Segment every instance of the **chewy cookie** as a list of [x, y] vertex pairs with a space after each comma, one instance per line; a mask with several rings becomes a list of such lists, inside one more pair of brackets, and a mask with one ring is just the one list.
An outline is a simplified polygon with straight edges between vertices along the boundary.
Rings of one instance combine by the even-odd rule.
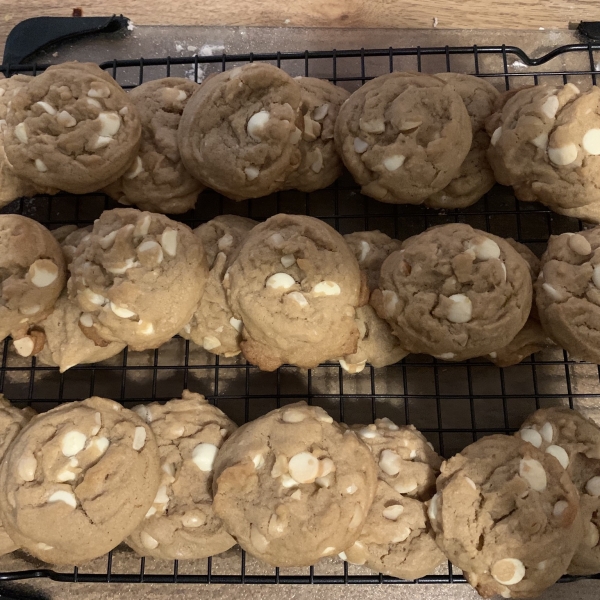
[[566, 570], [581, 537], [578, 494], [568, 475], [554, 457], [515, 437], [499, 435], [492, 435], [480, 439], [443, 464], [437, 483], [438, 492], [431, 500], [428, 511], [438, 545], [453, 564], [462, 569], [469, 583], [486, 599], [499, 594], [506, 598], [532, 598], [557, 581]]
[[80, 565], [111, 550], [135, 529], [151, 506], [159, 486], [160, 474], [158, 449], [151, 430], [137, 415], [111, 400], [94, 397], [83, 401], [69, 403], [37, 416], [23, 429], [9, 449], [0, 469], [0, 514], [6, 530], [15, 543], [37, 558], [51, 564]]
[[364, 523], [374, 495], [377, 475], [376, 466], [368, 449], [352, 431], [342, 429], [323, 409], [301, 402], [275, 410], [239, 428], [225, 443], [217, 455], [214, 468], [214, 509], [229, 531], [246, 551], [274, 566], [306, 566], [314, 564], [322, 557], [337, 554], [355, 542]]
[[396, 203], [421, 204], [428, 197], [446, 187], [455, 176], [468, 153], [472, 140], [469, 115], [459, 94], [439, 78], [423, 74], [394, 72], [371, 80], [354, 92], [341, 108], [335, 127], [335, 143], [346, 166], [365, 194], [383, 202]]
[[429, 574], [446, 559], [437, 546], [427, 515], [426, 501], [430, 500], [435, 490], [435, 482], [442, 460], [422, 435], [412, 426], [399, 427], [388, 419], [377, 419], [374, 425], [354, 427], [360, 437], [369, 447], [379, 467], [378, 474], [379, 479], [374, 500], [358, 540], [344, 552], [342, 557], [355, 564], [364, 564], [375, 571], [405, 579], [415, 579]]
[[471, 205], [477, 201], [493, 187], [495, 180], [493, 172], [488, 162], [486, 153], [490, 143], [490, 137], [485, 128], [485, 123], [492, 113], [496, 102], [500, 94], [498, 90], [484, 79], [470, 75], [455, 73], [440, 73], [435, 76], [444, 81], [461, 96], [465, 105], [470, 118], [472, 131], [472, 140], [471, 147], [458, 172], [449, 184], [442, 190], [435, 193], [425, 200], [424, 205], [433, 208], [463, 208]]
[[569, 475], [580, 495], [580, 504], [583, 527], [583, 536], [567, 571], [571, 575], [590, 575], [598, 573], [600, 569], [600, 430], [594, 422], [585, 418], [577, 411], [564, 407], [554, 407], [546, 409], [540, 409], [527, 418], [518, 434], [523, 439], [542, 451], [555, 457]]
[[468, 225], [457, 223], [434, 227], [405, 241], [401, 250], [391, 254], [382, 265], [379, 289], [372, 293], [371, 302], [380, 317], [386, 319], [408, 352], [430, 354], [443, 360], [459, 361], [487, 354], [501, 348], [514, 338], [524, 325], [530, 313], [532, 298], [531, 276], [527, 263], [511, 245], [501, 238], [472, 228]]
[[194, 233], [202, 244], [209, 266], [209, 273], [204, 292], [197, 308], [191, 320], [180, 333], [181, 336], [192, 341], [212, 353], [229, 357], [235, 356], [240, 353], [241, 329], [242, 323], [234, 317], [228, 303], [223, 283], [223, 279], [231, 260], [251, 229], [258, 223], [248, 218], [233, 215], [221, 215], [195, 229]]
[[301, 89], [301, 106], [300, 110], [303, 117], [303, 130], [301, 139], [298, 144], [301, 155], [301, 160], [297, 169], [288, 175], [284, 185], [284, 189], [297, 189], [304, 192], [310, 192], [327, 187], [332, 184], [342, 173], [343, 164], [334, 145], [334, 127], [341, 105], [350, 96], [349, 92], [325, 80], [308, 77], [296, 77]]
[[199, 193], [205, 188], [186, 171], [182, 163], [177, 142], [177, 131], [183, 111], [189, 99], [198, 88], [198, 84], [183, 78], [169, 77], [144, 83], [129, 92], [129, 97], [137, 109], [141, 122], [142, 130], [141, 141], [138, 154], [127, 172], [117, 181], [105, 189], [106, 193], [123, 204], [132, 204], [142, 210], [169, 214], [184, 213], [194, 207]]
[[69, 298], [77, 303], [84, 312], [79, 321], [84, 333], [94, 341], [125, 342], [133, 351], [156, 348], [179, 332], [190, 319], [202, 294], [208, 273], [206, 261], [201, 244], [186, 225], [173, 221], [162, 215], [130, 209], [114, 209], [103, 213], [95, 223], [89, 238], [84, 237], [77, 248], [70, 270]]
[[174, 399], [163, 405], [156, 403], [138, 406], [133, 409], [147, 422], [155, 435], [159, 450], [162, 473], [161, 483], [152, 506], [137, 529], [126, 539], [126, 543], [141, 555], [173, 560], [205, 558], [225, 551], [235, 545], [235, 540], [224, 530], [222, 522], [215, 515], [212, 508], [213, 463], [220, 447], [227, 438], [237, 427], [223, 412], [208, 403], [203, 396], [185, 390], [181, 399]]
[[37, 186], [61, 189], [76, 194], [81, 194], [96, 191], [121, 176], [127, 169], [137, 151], [141, 133], [141, 126], [137, 111], [127, 95], [113, 79], [95, 64], [73, 62], [49, 67], [45, 72], [33, 78], [12, 98], [4, 139], [6, 155], [16, 174], [32, 182]]
[[12, 214], [0, 215], [0, 341], [10, 334], [17, 340], [23, 336], [31, 325], [40, 321], [50, 312], [65, 285], [66, 279], [66, 266], [60, 246], [50, 232], [40, 224], [26, 217]]
[[542, 257], [542, 270], [535, 285], [536, 301], [542, 325], [553, 340], [575, 357], [600, 364], [600, 227], [576, 233], [550, 237], [546, 251]]
[[298, 145], [302, 135], [303, 120], [300, 112], [301, 86], [282, 70], [269, 64], [253, 63], [214, 76], [204, 82], [185, 107], [178, 131], [178, 143], [184, 165], [191, 174], [204, 184], [232, 199], [239, 200], [264, 196], [282, 188], [285, 178], [300, 165], [301, 155]]
[[242, 341], [240, 345], [244, 356], [263, 370], [272, 371], [285, 362], [309, 369], [326, 360], [333, 360], [356, 351], [358, 332], [355, 321], [355, 309], [359, 304], [361, 289], [361, 277], [358, 263], [343, 237], [332, 228], [318, 219], [306, 216], [279, 214], [252, 229], [225, 275], [224, 284], [234, 317], [242, 322]]
[[[356, 322], [359, 332], [359, 340], [356, 352], [341, 359], [340, 364], [345, 370], [351, 373], [357, 373], [363, 370], [368, 361], [375, 368], [396, 363], [408, 354], [400, 345], [398, 338], [394, 335], [391, 328], [387, 322], [379, 317], [373, 307], [368, 304], [356, 309]], [[344, 238], [353, 252], [361, 269], [366, 275], [369, 294], [378, 287], [381, 267], [382, 263], [392, 252], [400, 249], [402, 243], [378, 231], [348, 233]]]

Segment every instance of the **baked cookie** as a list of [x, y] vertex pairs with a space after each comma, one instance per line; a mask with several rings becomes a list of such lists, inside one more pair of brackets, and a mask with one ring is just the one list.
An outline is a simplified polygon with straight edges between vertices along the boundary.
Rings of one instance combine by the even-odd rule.
[[540, 409], [527, 418], [518, 434], [523, 439], [546, 453], [555, 457], [566, 470], [580, 495], [580, 505], [583, 524], [583, 536], [567, 571], [571, 575], [591, 575], [600, 572], [600, 435], [600, 430], [596, 424], [576, 411], [565, 407], [553, 407], [546, 409]]
[[287, 177], [283, 189], [297, 189], [304, 192], [311, 192], [330, 186], [343, 173], [343, 163], [337, 152], [334, 142], [334, 127], [341, 105], [351, 95], [346, 90], [333, 84], [326, 80], [308, 77], [295, 77], [301, 88], [301, 113], [303, 117], [304, 125], [301, 139], [298, 144], [301, 154], [301, 160], [297, 170], [290, 173]]
[[379, 479], [376, 494], [365, 524], [357, 541], [343, 553], [342, 558], [356, 564], [364, 564], [375, 571], [405, 579], [414, 579], [425, 576], [435, 570], [445, 559], [437, 545], [427, 515], [426, 501], [430, 499], [435, 491], [435, 483], [442, 460], [422, 435], [412, 426], [399, 427], [388, 419], [377, 419], [374, 425], [354, 427], [360, 437], [369, 447], [379, 467], [378, 474]]
[[[32, 408], [19, 409], [11, 405], [11, 403], [0, 393], [0, 461], [4, 457], [10, 445], [24, 426], [27, 424], [36, 413]], [[17, 549], [18, 547], [9, 536], [0, 522], [0, 555], [4, 555]]]
[[219, 448], [227, 438], [237, 427], [223, 412], [208, 403], [203, 396], [185, 390], [181, 399], [174, 399], [163, 405], [156, 403], [138, 406], [133, 409], [149, 424], [157, 440], [160, 455], [162, 474], [161, 484], [153, 504], [137, 529], [126, 539], [126, 543], [140, 555], [172, 560], [205, 558], [226, 551], [237, 543], [224, 529], [221, 520], [215, 516], [212, 507], [212, 496], [213, 464]]
[[496, 88], [484, 79], [470, 75], [455, 73], [440, 73], [435, 76], [444, 81], [461, 96], [465, 105], [470, 118], [472, 131], [472, 140], [471, 147], [458, 172], [448, 185], [442, 190], [431, 195], [424, 203], [427, 207], [446, 209], [463, 208], [471, 205], [476, 202], [493, 187], [495, 180], [493, 172], [488, 162], [486, 153], [490, 143], [490, 137], [485, 128], [485, 123], [492, 113], [496, 102], [500, 94]]
[[34, 418], [22, 431], [8, 450], [0, 469], [0, 511], [2, 522], [13, 541], [38, 559], [54, 564], [80, 565], [113, 549], [138, 526], [151, 506], [159, 486], [160, 468], [158, 449], [151, 429], [134, 413], [109, 399], [94, 397], [83, 401], [64, 404]]
[[188, 323], [201, 297], [208, 274], [207, 264], [201, 244], [186, 225], [173, 221], [162, 215], [130, 209], [114, 209], [103, 213], [95, 223], [89, 238], [81, 240], [70, 267], [69, 298], [77, 303], [84, 312], [80, 319], [83, 332], [94, 341], [124, 342], [133, 350], [157, 348], [176, 334]]
[[421, 204], [430, 196], [446, 187], [455, 176], [469, 151], [472, 137], [469, 115], [459, 94], [437, 77], [422, 74], [394, 72], [371, 80], [354, 92], [341, 108], [335, 129], [335, 143], [346, 166], [362, 189], [362, 193], [384, 202], [393, 203]]
[[[390, 326], [387, 322], [379, 317], [373, 307], [367, 304], [356, 309], [356, 322], [359, 332], [359, 340], [356, 352], [341, 359], [340, 364], [345, 370], [351, 373], [357, 373], [362, 371], [368, 361], [374, 367], [381, 367], [396, 363], [408, 354], [400, 345], [399, 339], [394, 335]], [[387, 256], [401, 247], [401, 242], [393, 239], [379, 231], [347, 233], [344, 237], [354, 254], [362, 271], [366, 275], [369, 294], [378, 287], [381, 266]]]
[[300, 112], [301, 98], [301, 86], [282, 70], [266, 63], [253, 63], [215, 75], [205, 81], [187, 104], [183, 113], [178, 131], [178, 140], [182, 161], [189, 172], [200, 181], [231, 199], [240, 200], [264, 196], [282, 188], [286, 177], [300, 165], [301, 155], [298, 145], [302, 135], [303, 120]]
[[141, 133], [140, 121], [136, 108], [115, 80], [94, 64], [73, 62], [49, 67], [46, 71], [32, 79], [12, 97], [4, 139], [6, 155], [16, 174], [32, 182], [37, 186], [61, 189], [76, 194], [81, 194], [96, 191], [120, 177], [127, 169], [137, 152]]
[[274, 566], [311, 566], [322, 557], [336, 554], [353, 544], [360, 532], [372, 502], [376, 485], [377, 469], [369, 450], [352, 431], [343, 429], [323, 409], [300, 402], [273, 411], [239, 428], [225, 443], [217, 455], [214, 467], [214, 510], [244, 550]]
[[574, 85], [569, 83], [562, 87], [548, 86], [535, 86], [520, 90], [506, 101], [498, 118], [493, 119], [488, 127], [492, 137], [488, 155], [498, 183], [514, 186], [518, 198], [525, 200], [539, 200], [554, 210], [565, 211], [576, 210], [581, 217], [594, 205], [600, 201], [600, 88], [594, 87], [583, 93]]
[[50, 312], [65, 285], [66, 279], [66, 266], [60, 246], [53, 236], [45, 227], [29, 218], [13, 214], [0, 214], [0, 341], [10, 335], [17, 339], [23, 336], [31, 325], [40, 321]]
[[240, 345], [245, 358], [263, 370], [272, 371], [285, 362], [305, 368], [313, 368], [323, 361], [333, 360], [356, 351], [358, 331], [355, 321], [355, 309], [359, 304], [361, 289], [361, 277], [358, 263], [343, 237], [328, 225], [318, 219], [306, 216], [279, 214], [258, 225], [250, 232], [223, 278], [233, 316], [242, 322], [242, 341]]
[[498, 594], [506, 598], [533, 598], [559, 579], [567, 568], [581, 537], [578, 494], [568, 475], [554, 457], [513, 436], [493, 435], [480, 439], [443, 464], [437, 483], [437, 493], [431, 500], [428, 511], [438, 544], [450, 561], [463, 571], [469, 583], [486, 599]]
[[541, 322], [544, 328], [553, 340], [575, 357], [600, 364], [600, 227], [576, 233], [550, 237], [546, 251], [542, 257], [542, 270], [535, 285], [536, 301]]
[[210, 269], [204, 292], [197, 308], [191, 320], [180, 333], [181, 336], [192, 341], [212, 353], [229, 357], [235, 356], [240, 353], [241, 329], [241, 322], [234, 317], [228, 303], [223, 283], [224, 275], [233, 257], [249, 232], [258, 223], [250, 219], [234, 215], [221, 215], [193, 230], [202, 244]]
[[503, 239], [460, 223], [434, 227], [405, 241], [402, 250], [392, 253], [382, 265], [379, 288], [372, 293], [371, 302], [380, 317], [387, 320], [407, 351], [428, 354], [445, 360], [460, 361], [490, 353], [508, 344], [522, 328], [530, 313], [532, 298], [531, 275], [526, 261]]
[[143, 210], [168, 214], [184, 213], [195, 206], [198, 195], [204, 188], [199, 182], [186, 171], [181, 160], [177, 140], [177, 131], [184, 108], [191, 96], [200, 87], [195, 82], [182, 78], [169, 77], [144, 83], [129, 92], [129, 97], [137, 109], [142, 124], [142, 135], [138, 154], [128, 171], [119, 179], [104, 190], [107, 194], [122, 204], [132, 204]]

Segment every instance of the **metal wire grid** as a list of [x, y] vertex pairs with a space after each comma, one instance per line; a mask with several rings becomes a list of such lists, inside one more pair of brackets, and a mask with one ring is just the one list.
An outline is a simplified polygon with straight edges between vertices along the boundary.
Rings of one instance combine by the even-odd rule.
[[[600, 372], [597, 366], [578, 362], [559, 349], [541, 353], [512, 368], [499, 369], [479, 358], [463, 363], [445, 363], [429, 357], [410, 356], [394, 366], [376, 370], [369, 366], [359, 375], [348, 375], [337, 365], [328, 363], [306, 372], [285, 365], [274, 373], [263, 373], [240, 358], [224, 359], [208, 354], [188, 341], [176, 338], [158, 350], [140, 353], [127, 352], [98, 365], [80, 365], [64, 374], [14, 354], [7, 339], [0, 350], [0, 390], [19, 406], [29, 405], [44, 411], [62, 402], [101, 394], [130, 407], [144, 401], [168, 400], [187, 388], [200, 392], [240, 424], [299, 398], [324, 407], [336, 419], [352, 423], [371, 421], [384, 416], [419, 427], [443, 456], [450, 456], [483, 434], [515, 432], [526, 415], [543, 405], [568, 404], [589, 412], [600, 411]], [[297, 75], [325, 77], [351, 90], [374, 77], [393, 70], [470, 72], [508, 89], [516, 80], [519, 85], [546, 81], [595, 85], [598, 44], [563, 46], [536, 60], [514, 47], [460, 47], [363, 50], [114, 61], [102, 64], [126, 89], [158, 76], [186, 76], [199, 81], [210, 73], [254, 61], [267, 61]], [[527, 244], [539, 255], [550, 235], [581, 229], [581, 222], [554, 214], [539, 205], [517, 203], [511, 190], [498, 186], [474, 206], [458, 211], [432, 211], [421, 207], [386, 205], [362, 196], [347, 174], [329, 189], [309, 194], [292, 191], [277, 193], [264, 199], [235, 203], [209, 190], [201, 195], [197, 207], [179, 219], [193, 227], [219, 214], [238, 214], [260, 220], [279, 212], [307, 214], [323, 219], [341, 232], [378, 229], [401, 240], [439, 223], [462, 222]], [[0, 559], [0, 581], [45, 577], [59, 581], [149, 583], [461, 583], [465, 579], [451, 566], [414, 582], [399, 580], [331, 559], [308, 569], [270, 569], [238, 549], [204, 561], [159, 561], [143, 559], [120, 549], [79, 569], [50, 569], [18, 552]], [[27, 215], [52, 228], [67, 224], [87, 225], [115, 203], [101, 194], [78, 198], [62, 194], [17, 201], [0, 211]], [[6, 75], [16, 72], [37, 74], [43, 67], [34, 66], [5, 68]]]

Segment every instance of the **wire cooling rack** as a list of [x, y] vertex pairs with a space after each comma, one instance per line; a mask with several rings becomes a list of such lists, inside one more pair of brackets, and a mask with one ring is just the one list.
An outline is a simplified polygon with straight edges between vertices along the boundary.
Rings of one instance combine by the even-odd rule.
[[[142, 402], [178, 397], [185, 388], [202, 393], [240, 424], [280, 406], [303, 398], [326, 409], [334, 418], [354, 424], [386, 416], [400, 424], [411, 423], [420, 429], [442, 455], [449, 457], [482, 435], [514, 432], [528, 414], [540, 407], [561, 404], [572, 406], [600, 421], [600, 373], [597, 366], [579, 362], [557, 348], [542, 352], [511, 368], [499, 369], [479, 358], [463, 363], [449, 363], [413, 354], [394, 366], [376, 370], [368, 365], [359, 375], [348, 375], [337, 364], [327, 363], [307, 372], [287, 365], [272, 373], [263, 373], [240, 358], [226, 359], [213, 356], [184, 339], [176, 338], [156, 351], [137, 353], [127, 351], [101, 364], [76, 367], [61, 375], [57, 370], [17, 356], [6, 341], [0, 347], [0, 391], [19, 406], [30, 405], [42, 412], [63, 402], [99, 394], [120, 401], [128, 408]], [[535, 60], [516, 47], [476, 47], [412, 48], [130, 60], [117, 60], [102, 64], [127, 90], [145, 81], [171, 75], [202, 81], [208, 74], [254, 61], [270, 62], [292, 74], [327, 78], [352, 92], [370, 78], [395, 70], [428, 72], [455, 71], [483, 76], [500, 89], [543, 83], [574, 83], [583, 88], [595, 85], [600, 69], [599, 44], [562, 46]], [[461, 221], [501, 236], [516, 238], [540, 256], [550, 235], [583, 228], [579, 221], [554, 214], [538, 204], [518, 203], [510, 189], [497, 186], [475, 205], [463, 210], [435, 211], [420, 207], [383, 204], [363, 196], [347, 173], [331, 188], [309, 194], [289, 191], [238, 204], [208, 190], [202, 194], [195, 209], [178, 218], [193, 227], [220, 214], [237, 214], [261, 220], [279, 212], [306, 214], [320, 218], [342, 232], [377, 229], [402, 240], [437, 224]], [[405, 582], [330, 558], [309, 569], [272, 569], [236, 548], [217, 557], [199, 561], [164, 561], [139, 558], [124, 547], [77, 569], [51, 568], [19, 552], [0, 558], [0, 581], [43, 577], [70, 582], [243, 583], [455, 583], [465, 580], [450, 564], [415, 582]], [[63, 194], [16, 201], [0, 212], [26, 214], [52, 229], [65, 224], [88, 225], [104, 210], [117, 205], [101, 194], [76, 197]], [[7, 76], [15, 72], [34, 74], [44, 69], [35, 65], [3, 69]]]

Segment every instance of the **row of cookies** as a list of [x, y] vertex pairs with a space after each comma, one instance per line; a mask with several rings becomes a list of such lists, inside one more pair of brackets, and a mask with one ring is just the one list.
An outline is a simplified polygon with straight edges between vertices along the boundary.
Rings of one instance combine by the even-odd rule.
[[223, 552], [236, 544], [274, 567], [309, 566], [331, 555], [385, 574], [410, 580], [430, 574], [447, 558], [460, 568], [482, 596], [534, 597], [567, 572], [578, 576], [600, 572], [600, 428], [575, 411], [560, 407], [541, 409], [529, 417], [515, 436], [495, 435], [484, 437], [444, 463], [427, 440], [412, 426], [399, 427], [387, 418], [370, 425], [349, 427], [336, 423], [323, 409], [302, 402], [277, 409], [239, 428], [200, 395], [185, 391], [182, 399], [139, 406], [130, 411], [109, 400], [98, 398], [65, 404], [35, 418], [2, 402], [2, 448], [4, 456], [0, 470], [0, 516], [4, 527], [2, 549], [5, 553], [21, 547], [44, 562], [79, 565], [125, 542], [140, 555], [168, 559], [202, 558]]

